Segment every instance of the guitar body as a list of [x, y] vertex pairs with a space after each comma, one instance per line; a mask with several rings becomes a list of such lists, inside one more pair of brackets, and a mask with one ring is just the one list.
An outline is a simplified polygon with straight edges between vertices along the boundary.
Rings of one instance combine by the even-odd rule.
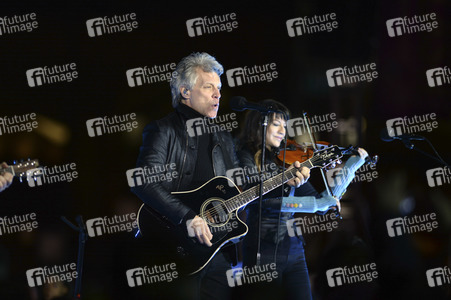
[[194, 190], [182, 192], [173, 192], [172, 194], [178, 197], [183, 203], [189, 207], [206, 221], [213, 236], [210, 247], [199, 243], [192, 230], [192, 228], [188, 228], [186, 224], [175, 226], [168, 221], [163, 221], [153, 209], [144, 203], [138, 213], [138, 226], [141, 233], [144, 237], [148, 238], [152, 231], [162, 233], [171, 241], [175, 241], [174, 249], [178, 257], [176, 264], [181, 273], [192, 274], [196, 273], [203, 269], [214, 256], [223, 246], [237, 241], [247, 233], [248, 229], [247, 225], [238, 217], [237, 210], [227, 213], [226, 205], [225, 201], [230, 198], [239, 194], [239, 190], [231, 180], [226, 177], [218, 176], [210, 180], [200, 187]]

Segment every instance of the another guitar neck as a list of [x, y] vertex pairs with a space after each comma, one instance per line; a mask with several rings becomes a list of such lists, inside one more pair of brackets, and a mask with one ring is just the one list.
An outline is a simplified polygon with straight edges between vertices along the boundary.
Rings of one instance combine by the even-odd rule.
[[22, 177], [26, 176], [26, 172], [39, 166], [39, 161], [37, 160], [27, 160], [29, 161], [22, 162], [17, 165], [11, 165], [5, 168], [6, 167], [0, 167], [0, 174], [5, 174], [3, 173], [8, 172], [12, 174], [17, 177]]

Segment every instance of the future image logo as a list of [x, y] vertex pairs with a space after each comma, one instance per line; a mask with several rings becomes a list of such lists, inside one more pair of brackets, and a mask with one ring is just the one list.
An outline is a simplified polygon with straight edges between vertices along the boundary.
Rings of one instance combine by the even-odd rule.
[[38, 23], [36, 19], [36, 13], [27, 13], [29, 14], [9, 16], [0, 17], [0, 36], [5, 35], [14, 34], [20, 32], [31, 32], [38, 28]]
[[451, 70], [446, 66], [442, 68], [441, 67], [427, 70], [426, 73], [427, 80], [429, 87], [434, 87], [441, 86], [445, 84], [451, 84]]
[[173, 280], [178, 278], [178, 273], [175, 262], [163, 265], [155, 265], [151, 267], [146, 266], [130, 269], [126, 271], [126, 276], [129, 287], [136, 287], [141, 286], [146, 284], [150, 284], [164, 282], [172, 282]]
[[328, 285], [331, 287], [337, 287], [342, 285], [355, 283], [362, 282], [370, 282], [378, 278], [378, 274], [375, 263], [369, 263], [371, 264], [359, 265], [355, 265], [352, 267], [341, 267], [327, 270], [326, 274]]
[[363, 166], [359, 168], [355, 173], [346, 166], [344, 167], [338, 167], [327, 171], [326, 174], [327, 181], [330, 187], [333, 187], [342, 185], [352, 177], [351, 183], [362, 182], [371, 182], [375, 179], [377, 179], [379, 175], [375, 165], [368, 164], [364, 164]]
[[[238, 228], [239, 222], [237, 219], [235, 214], [230, 214], [221, 207], [217, 208], [217, 214], [213, 214], [211, 217], [204, 219], [208, 225], [211, 235], [220, 234], [222, 236], [233, 231], [234, 229]], [[194, 219], [190, 219], [186, 221], [188, 236], [194, 238], [200, 232], [196, 232], [194, 227], [192, 223]]]
[[355, 65], [350, 67], [346, 66], [327, 70], [326, 73], [327, 80], [329, 87], [334, 87], [346, 85], [353, 85], [360, 82], [370, 82], [377, 78], [378, 78], [378, 74], [375, 63], [368, 64], [360, 65]]
[[412, 117], [405, 116], [402, 118], [398, 118], [390, 119], [386, 121], [386, 126], [389, 137], [394, 137], [403, 135], [408, 134], [412, 134], [420, 132], [430, 132], [434, 129], [438, 128], [438, 121], [435, 121], [437, 117], [435, 113], [428, 113], [430, 114], [419, 115], [415, 115]]
[[451, 272], [450, 267], [446, 266], [442, 268], [438, 268], [430, 269], [426, 271], [426, 275], [429, 287], [434, 287], [441, 286], [445, 284], [450, 284], [451, 282]]
[[109, 134], [119, 132], [130, 132], [138, 127], [138, 123], [136, 119], [136, 113], [130, 113], [123, 115], [115, 115], [111, 117], [106, 116], [102, 118], [101, 117], [90, 119], [86, 121], [86, 125], [89, 137], [93, 137], [100, 136], [104, 134]]
[[436, 221], [436, 213], [429, 213], [431, 214], [419, 215], [415, 215], [411, 217], [406, 216], [402, 218], [401, 217], [387, 220], [386, 223], [387, 230], [390, 237], [395, 237], [400, 236], [406, 234], [412, 234], [418, 232], [423, 232], [425, 231], [430, 232], [434, 229], [438, 228], [438, 221]]
[[451, 182], [451, 172], [450, 168], [446, 167], [440, 168], [442, 167], [431, 169], [426, 171], [426, 175], [428, 183], [430, 187], [440, 186], [444, 184], [450, 184]]
[[200, 117], [187, 120], [186, 123], [187, 131], [189, 136], [192, 137], [200, 136], [204, 134], [209, 134], [217, 132], [225, 131], [230, 132], [234, 129], [238, 129], [238, 123], [236, 113], [232, 113], [230, 114], [218, 115], [216, 118]]
[[72, 182], [73, 180], [78, 178], [78, 172], [76, 169], [76, 163], [70, 163], [62, 165], [56, 165], [52, 167], [46, 167], [48, 166], [34, 168], [27, 171], [27, 181], [29, 186], [32, 187], [40, 186], [44, 184], [49, 184], [61, 182]]
[[312, 34], [320, 32], [330, 32], [333, 30], [338, 28], [338, 23], [336, 20], [336, 13], [328, 13], [328, 14], [316, 16], [318, 15], [310, 16], [306, 16], [292, 19], [286, 21], [286, 25], [289, 37], [294, 37], [308, 34]]
[[28, 284], [31, 287], [41, 286], [45, 284], [53, 284], [57, 282], [65, 281], [70, 282], [77, 278], [78, 274], [76, 270], [76, 263], [69, 263], [71, 264], [59, 265], [55, 265], [50, 267], [46, 266], [27, 270], [26, 273]]
[[411, 17], [406, 16], [401, 18], [401, 17], [390, 19], [386, 21], [386, 25], [389, 37], [397, 37], [405, 34], [409, 34], [426, 31], [430, 32], [434, 29], [438, 28], [438, 23], [436, 20], [436, 13], [429, 13], [431, 14], [419, 15], [421, 16], [415, 15]]
[[134, 87], [141, 86], [147, 84], [162, 82], [169, 82], [178, 75], [176, 71], [175, 73], [176, 66], [175, 62], [162, 65], [155, 65], [151, 67], [146, 66], [130, 69], [126, 71], [127, 80], [129, 87]]
[[195, 18], [187, 20], [186, 23], [187, 30], [190, 37], [196, 37], [201, 36], [205, 34], [212, 34], [220, 32], [230, 32], [238, 27], [238, 23], [236, 19], [236, 13], [230, 13], [223, 15], [215, 15], [211, 17], [206, 16], [202, 18], [202, 17]]
[[104, 234], [111, 234], [121, 232], [130, 232], [137, 227], [136, 214], [132, 212], [131, 214], [119, 215], [115, 215], [111, 217], [96, 218], [90, 219], [86, 221], [86, 226], [89, 237], [93, 237], [100, 236]]
[[244, 84], [249, 84], [261, 82], [270, 82], [279, 77], [276, 68], [276, 63], [268, 63], [263, 65], [255, 65], [251, 67], [246, 66], [227, 70], [226, 73], [227, 81], [230, 87], [235, 87], [240, 86]]
[[308, 132], [306, 127], [309, 127], [312, 133], [326, 132], [330, 132], [334, 129], [338, 128], [338, 123], [336, 113], [330, 113], [322, 115], [314, 115], [309, 117], [308, 122], [308, 126], [306, 125], [303, 117], [290, 119], [287, 122], [287, 132], [289, 137], [295, 137], [300, 136]]
[[38, 122], [36, 119], [36, 113], [27, 113], [29, 114], [9, 116], [0, 117], [0, 135], [7, 134], [11, 134], [25, 131], [30, 132], [38, 127]]
[[146, 166], [127, 170], [126, 173], [127, 180], [129, 187], [142, 186], [140, 185], [155, 183], [159, 182], [166, 181], [170, 182], [178, 177], [178, 173], [175, 163], [171, 163], [164, 165], [155, 165], [150, 167]]
[[261, 174], [259, 169], [256, 167], [250, 167], [246, 166], [232, 169], [226, 171], [226, 177], [232, 181], [228, 181], [229, 186], [232, 187], [235, 185], [239, 186], [243, 186], [247, 184], [259, 183], [259, 182], [267, 180], [277, 175], [278, 173], [278, 169], [277, 164], [273, 163], [265, 164], [262, 169], [263, 173]]
[[19, 232], [30, 232], [34, 229], [38, 228], [38, 223], [36, 219], [36, 213], [28, 213], [30, 214], [9, 216], [0, 217], [0, 236], [2, 235], [11, 234]]
[[115, 15], [111, 17], [100, 17], [87, 20], [86, 23], [88, 34], [91, 37], [97, 37], [106, 34], [112, 34], [120, 32], [130, 32], [133, 30], [138, 28], [138, 24], [135, 13], [129, 13], [122, 15]]
[[315, 215], [307, 217], [307, 216], [290, 219], [286, 221], [288, 235], [291, 237], [299, 236], [321, 232], [330, 232], [333, 230], [338, 228], [338, 216], [334, 213], [323, 215]]
[[258, 265], [250, 267], [244, 266], [246, 267], [240, 268], [240, 267], [227, 270], [226, 273], [227, 280], [229, 287], [242, 286], [240, 285], [256, 283], [271, 282], [278, 278], [278, 274], [275, 263], [269, 263], [271, 264]]
[[78, 77], [78, 72], [76, 68], [76, 63], [70, 63], [62, 65], [55, 65], [51, 67], [46, 66], [30, 69], [26, 71], [27, 80], [29, 87], [35, 87], [50, 84], [62, 82], [71, 82]]

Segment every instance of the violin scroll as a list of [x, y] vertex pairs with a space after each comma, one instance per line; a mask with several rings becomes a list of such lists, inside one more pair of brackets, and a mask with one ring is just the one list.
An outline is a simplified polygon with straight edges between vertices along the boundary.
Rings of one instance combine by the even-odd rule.
[[[368, 155], [365, 159], [365, 163], [363, 164], [368, 164], [372, 167], [374, 167], [376, 165], [379, 160], [379, 156], [377, 155], [370, 156]], [[349, 147], [343, 150], [343, 154], [348, 155], [360, 155], [358, 151], [358, 147], [350, 145]]]

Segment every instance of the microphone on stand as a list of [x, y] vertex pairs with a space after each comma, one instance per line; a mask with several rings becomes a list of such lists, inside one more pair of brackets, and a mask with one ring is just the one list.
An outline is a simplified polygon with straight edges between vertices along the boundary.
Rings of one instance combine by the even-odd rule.
[[415, 147], [414, 146], [411, 141], [414, 140], [425, 140], [425, 137], [419, 135], [409, 134], [404, 134], [396, 136], [397, 135], [393, 136], [389, 135], [388, 129], [386, 128], [385, 128], [381, 131], [380, 136], [381, 140], [386, 142], [390, 142], [396, 139], [401, 140], [408, 149], [412, 149]]
[[[450, 165], [445, 161], [443, 159], [438, 153], [430, 141], [425, 137], [419, 135], [409, 134], [404, 134], [396, 136], [389, 136], [387, 128], [385, 128], [381, 131], [380, 136], [381, 140], [386, 142], [390, 142], [396, 139], [401, 140], [408, 149], [412, 150], [412, 149], [416, 150], [424, 155], [429, 157], [439, 162], [448, 167], [450, 167]], [[427, 142], [434, 152], [437, 157], [435, 157], [427, 153], [422, 150], [417, 148], [411, 141], [413, 141], [414, 140], [423, 140]]]

